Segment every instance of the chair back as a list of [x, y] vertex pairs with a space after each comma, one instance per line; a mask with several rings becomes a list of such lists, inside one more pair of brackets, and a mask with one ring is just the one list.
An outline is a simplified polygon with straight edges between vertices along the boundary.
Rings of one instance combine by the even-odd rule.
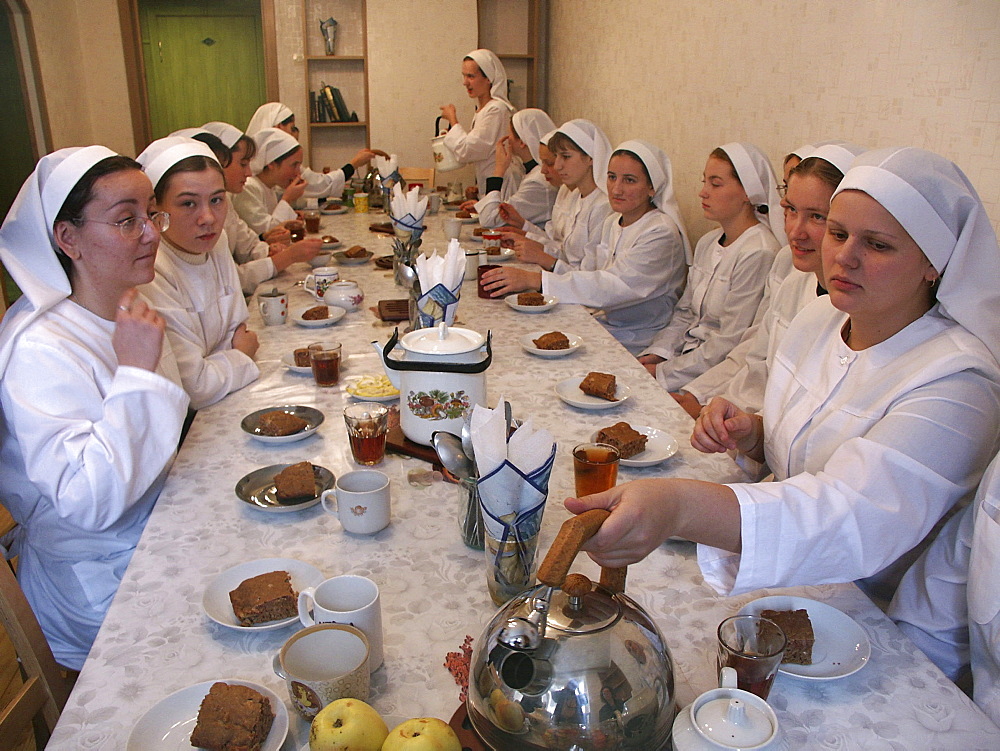
[[34, 614], [9, 565], [0, 559], [0, 622], [6, 631], [21, 664], [24, 682], [20, 690], [8, 704], [0, 710], [0, 748], [12, 748], [27, 727], [32, 726], [35, 716], [40, 716], [46, 730], [50, 735], [69, 696], [70, 683], [62, 674]]
[[432, 168], [400, 167], [398, 171], [406, 184], [415, 183], [420, 183], [424, 185], [429, 189], [433, 190], [435, 186], [436, 174], [436, 170]]

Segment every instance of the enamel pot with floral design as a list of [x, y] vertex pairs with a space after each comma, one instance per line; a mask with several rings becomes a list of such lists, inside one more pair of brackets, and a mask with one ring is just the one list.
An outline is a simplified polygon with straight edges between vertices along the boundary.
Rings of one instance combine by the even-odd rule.
[[[381, 356], [386, 374], [400, 393], [400, 425], [407, 439], [423, 445], [431, 445], [432, 434], [438, 430], [460, 434], [465, 412], [475, 404], [486, 405], [487, 394], [486, 371], [492, 360], [491, 339], [473, 330], [448, 326], [443, 323], [437, 327], [413, 331], [400, 338], [397, 330], [384, 346], [375, 341], [372, 345]], [[402, 357], [392, 352], [399, 346], [402, 350]]]

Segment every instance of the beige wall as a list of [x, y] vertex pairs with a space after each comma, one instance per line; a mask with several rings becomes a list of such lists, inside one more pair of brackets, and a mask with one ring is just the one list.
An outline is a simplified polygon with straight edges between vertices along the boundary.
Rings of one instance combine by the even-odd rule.
[[40, 72], [50, 127], [51, 148], [100, 143], [124, 154], [134, 155], [133, 140], [117, 6], [115, 0], [25, 0], [34, 31]]
[[678, 197], [692, 236], [699, 236], [711, 226], [701, 215], [695, 196], [708, 151], [726, 141], [747, 140], [765, 149], [778, 169], [784, 154], [802, 143], [840, 137], [871, 147], [912, 144], [938, 152], [957, 162], [977, 187], [995, 225], [1000, 227], [1000, 3], [995, 0], [774, 0], [763, 2], [720, 0], [630, 0], [625, 4], [603, 0], [551, 0], [549, 102], [556, 123], [574, 117], [588, 117], [605, 129], [613, 144], [632, 137], [646, 138], [660, 145], [672, 158]]

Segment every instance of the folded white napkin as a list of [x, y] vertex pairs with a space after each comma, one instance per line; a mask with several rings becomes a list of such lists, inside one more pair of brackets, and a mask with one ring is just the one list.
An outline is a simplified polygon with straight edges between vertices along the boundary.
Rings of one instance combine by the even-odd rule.
[[378, 155], [374, 156], [374, 163], [379, 172], [382, 179], [389, 177], [398, 170], [398, 162], [396, 154], [391, 154], [389, 158]]
[[416, 268], [421, 290], [428, 291], [438, 284], [443, 285], [447, 290], [454, 291], [463, 283], [465, 271], [465, 259], [464, 254], [457, 240], [451, 240], [444, 255], [435, 253], [428, 256], [421, 254], [416, 257]]
[[393, 185], [390, 198], [392, 219], [398, 225], [411, 230], [422, 227], [423, 220], [426, 210], [428, 198], [420, 196], [419, 187], [415, 187], [405, 194], [399, 183]]

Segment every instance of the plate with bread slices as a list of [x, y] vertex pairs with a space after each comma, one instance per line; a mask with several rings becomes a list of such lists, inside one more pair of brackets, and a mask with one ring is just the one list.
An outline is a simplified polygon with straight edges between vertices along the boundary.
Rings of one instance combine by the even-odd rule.
[[618, 449], [621, 457], [620, 465], [631, 467], [647, 467], [656, 465], [675, 455], [679, 448], [679, 442], [666, 432], [653, 427], [637, 425], [633, 426], [623, 421], [596, 431], [591, 437], [592, 442], [609, 444]]
[[337, 202], [329, 202], [324, 204], [320, 211], [322, 215], [340, 215], [348, 212], [349, 208], [341, 203]]
[[[209, 618], [225, 627], [246, 631], [260, 631], [276, 629], [298, 621], [297, 594], [304, 588], [318, 586], [326, 576], [316, 567], [298, 560], [283, 558], [266, 558], [239, 564], [220, 573], [210, 582], [203, 595], [203, 607]], [[292, 593], [290, 601], [287, 595], [288, 590]], [[240, 616], [236, 612], [236, 608], [240, 608]], [[268, 618], [275, 615], [282, 617]]]
[[312, 407], [301, 405], [285, 405], [265, 408], [254, 412], [244, 417], [241, 423], [242, 430], [257, 440], [267, 443], [288, 443], [301, 440], [313, 434], [323, 422], [325, 418], [321, 411]]
[[582, 374], [560, 381], [555, 387], [556, 394], [565, 403], [584, 410], [602, 410], [619, 406], [631, 396], [631, 388], [618, 380], [613, 374], [592, 372], [586, 374]]
[[345, 251], [339, 251], [332, 254], [333, 259], [340, 265], [361, 265], [365, 263], [373, 257], [374, 253], [368, 250], [362, 246], [356, 245]]
[[532, 314], [548, 312], [558, 304], [558, 299], [554, 297], [536, 292], [523, 292], [509, 295], [503, 299], [509, 307], [519, 312]]
[[523, 350], [532, 355], [544, 358], [557, 358], [566, 356], [573, 353], [583, 345], [583, 340], [578, 336], [572, 333], [553, 330], [538, 330], [520, 337], [519, 342]]
[[[289, 717], [285, 703], [274, 691], [256, 683], [234, 678], [222, 678], [193, 685], [170, 694], [146, 711], [133, 727], [127, 742], [126, 751], [173, 751], [184, 748], [192, 748], [191, 736], [201, 721], [208, 725], [213, 719], [200, 717], [203, 701], [216, 683], [249, 688], [268, 701], [273, 718], [268, 731], [259, 747], [263, 751], [279, 751], [287, 736], [289, 728]], [[233, 698], [231, 703], [245, 706], [254, 702], [246, 702], [245, 693]], [[248, 720], [247, 725], [255, 725], [255, 720]]]
[[277, 464], [255, 470], [241, 478], [235, 487], [235, 493], [240, 500], [257, 510], [281, 513], [302, 510], [319, 504], [322, 492], [331, 488], [335, 480], [334, 474], [324, 467], [303, 461], [295, 464]]
[[779, 672], [806, 680], [831, 680], [851, 675], [864, 667], [870, 659], [871, 649], [869, 638], [863, 628], [851, 617], [831, 605], [803, 597], [777, 595], [757, 599], [740, 608], [739, 615], [759, 615], [773, 619], [785, 632], [789, 640], [785, 648], [784, 661], [779, 667]]
[[298, 325], [308, 328], [320, 328], [336, 324], [348, 312], [343, 308], [319, 304], [297, 308], [290, 312], [289, 318]]

